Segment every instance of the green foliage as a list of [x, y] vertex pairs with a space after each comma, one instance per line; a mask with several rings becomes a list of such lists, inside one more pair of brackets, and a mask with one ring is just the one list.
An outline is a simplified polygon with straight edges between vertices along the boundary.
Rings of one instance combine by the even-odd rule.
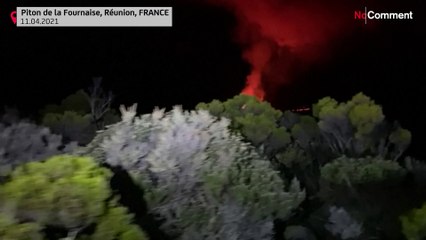
[[42, 117], [50, 113], [62, 114], [67, 111], [71, 111], [76, 113], [79, 115], [84, 115], [90, 113], [90, 107], [88, 99], [88, 95], [81, 89], [63, 99], [59, 105], [53, 104], [49, 104], [44, 107], [40, 112], [40, 113]]
[[283, 114], [279, 111], [275, 109], [268, 103], [264, 101], [260, 101], [255, 97], [244, 95], [237, 96], [222, 103], [216, 99], [210, 103], [201, 103], [197, 105], [197, 109], [206, 109], [214, 116], [230, 118], [231, 122], [231, 129], [240, 133], [250, 142], [256, 147], [261, 147], [262, 151], [270, 158], [287, 167], [296, 166], [300, 163], [309, 164], [313, 161], [311, 154], [321, 145], [320, 136], [320, 130], [315, 119], [309, 116], [303, 116], [287, 111]]
[[[63, 100], [60, 105], [47, 105], [44, 109], [40, 111], [41, 115], [41, 121], [43, 125], [50, 128], [54, 133], [62, 135], [66, 141], [75, 141], [82, 145], [88, 144], [93, 138], [97, 130], [101, 129], [106, 125], [118, 122], [119, 118], [116, 112], [110, 109], [111, 99], [108, 100], [108, 104], [104, 106], [101, 103], [102, 99], [92, 99], [100, 96], [90, 95], [83, 90], [79, 90], [75, 93], [70, 95]], [[95, 108], [99, 105], [102, 105], [102, 110]], [[96, 91], [99, 91], [100, 85], [96, 85]], [[94, 112], [96, 112], [96, 116], [93, 116]], [[91, 104], [96, 104], [92, 106]]]
[[321, 160], [324, 156], [321, 151], [324, 146], [321, 140], [321, 135], [320, 130], [314, 118], [307, 116], [301, 116], [290, 111], [286, 111], [282, 120], [282, 124], [289, 128], [291, 135], [291, 142], [283, 150], [277, 153], [276, 158], [280, 163], [289, 168], [298, 167], [304, 168], [312, 164], [314, 159]]
[[214, 116], [223, 116], [225, 113], [225, 107], [223, 103], [216, 99], [209, 103], [199, 103], [196, 107], [196, 109], [202, 109], [207, 110]]
[[312, 164], [312, 157], [308, 155], [308, 153], [304, 150], [296, 145], [292, 145], [287, 147], [284, 151], [280, 152], [276, 155], [276, 158], [280, 164], [281, 164], [288, 168], [299, 168], [297, 167], [303, 168], [307, 167]]
[[267, 140], [267, 138], [271, 135], [273, 131], [276, 127], [276, 124], [272, 122], [268, 119], [262, 116], [247, 115], [249, 116], [239, 117], [235, 119], [237, 123], [243, 126], [241, 129], [242, 134], [248, 139], [256, 146], [258, 146]]
[[294, 175], [300, 180], [307, 190], [308, 194], [314, 194], [318, 191], [320, 174], [319, 166], [323, 165], [331, 159], [328, 147], [325, 143], [322, 138], [321, 132], [315, 119], [310, 116], [297, 114], [290, 111], [285, 111], [279, 124], [289, 129], [290, 135], [290, 143], [280, 150], [276, 152], [272, 160], [278, 163], [278, 167], [287, 173], [289, 172]]
[[[281, 112], [273, 108], [269, 103], [262, 101], [262, 102], [253, 96], [243, 95], [239, 95], [224, 102], [214, 100], [210, 103], [201, 103], [197, 105], [196, 109], [208, 110], [213, 116], [227, 118], [231, 120], [231, 129], [240, 131], [244, 137], [245, 137], [256, 146], [259, 146], [263, 144], [281, 148], [286, 142], [277, 142], [277, 140], [281, 140], [288, 141], [289, 136], [288, 135], [283, 127], [279, 130], [276, 128], [280, 128], [277, 124], [282, 114]], [[266, 143], [271, 137], [272, 145]]]
[[374, 102], [368, 102], [353, 106], [353, 107], [349, 112], [349, 119], [352, 125], [356, 128], [355, 138], [362, 138], [363, 136], [371, 134], [377, 125], [381, 123], [385, 118], [383, 114], [382, 110], [380, 106], [374, 104]]
[[338, 103], [336, 100], [329, 97], [325, 97], [321, 99], [317, 102], [317, 103], [313, 105], [313, 116], [319, 118], [322, 111], [327, 111], [327, 110], [335, 108], [338, 104]]
[[[237, 97], [222, 103], [216, 100], [208, 104], [200, 104], [197, 108], [209, 110], [214, 116], [227, 117], [232, 121], [231, 129], [237, 132], [241, 132], [244, 137], [266, 155], [285, 176], [297, 176], [313, 199], [323, 193], [329, 191], [340, 196], [338, 192], [342, 190], [342, 197], [348, 198], [348, 189], [353, 196], [347, 199], [346, 206], [357, 206], [348, 209], [355, 213], [355, 208], [361, 211], [364, 216], [367, 232], [376, 236], [381, 236], [372, 222], [382, 221], [380, 226], [387, 229], [395, 229], [394, 221], [399, 208], [391, 204], [372, 204], [368, 206], [361, 200], [361, 196], [369, 198], [368, 191], [364, 192], [365, 186], [378, 185], [388, 186], [400, 181], [405, 172], [396, 162], [403, 154], [411, 142], [411, 133], [397, 124], [387, 122], [381, 106], [377, 104], [370, 98], [362, 93], [358, 93], [346, 102], [339, 102], [329, 97], [323, 98], [313, 105], [313, 117], [298, 114], [287, 111], [276, 116], [272, 114], [258, 115], [248, 111], [246, 102], [259, 106], [257, 99], [250, 100], [250, 97]], [[393, 206], [394, 211], [386, 215], [389, 219], [381, 220], [380, 210], [382, 205]], [[420, 179], [421, 170], [411, 171], [416, 174], [416, 179]], [[323, 188], [318, 195], [320, 188], [319, 182], [324, 183]], [[336, 200], [341, 198], [327, 198], [325, 201]], [[351, 188], [345, 185], [359, 184]], [[232, 103], [229, 111], [226, 104]], [[394, 235], [392, 231], [387, 237]]]
[[426, 236], [426, 204], [422, 204], [424, 205], [422, 207], [418, 209], [414, 209], [408, 213], [400, 217], [400, 218], [402, 225], [402, 231], [405, 236], [407, 240], [420, 240], [425, 238]]
[[83, 115], [89, 113], [90, 113], [90, 106], [88, 100], [89, 96], [87, 94], [84, 90], [81, 89], [76, 92], [63, 99], [61, 103], [61, 108], [63, 112], [69, 111], [73, 111], [77, 113], [78, 114]]
[[113, 166], [119, 166], [129, 171], [144, 190], [144, 196], [152, 213], [160, 216], [163, 221], [162, 227], [169, 235], [182, 239], [231, 239], [261, 239], [272, 234], [273, 218], [278, 217], [285, 219], [289, 217], [294, 209], [304, 200], [305, 195], [296, 179], [287, 187], [267, 160], [263, 158], [248, 144], [243, 142], [240, 136], [229, 131], [229, 120], [223, 117], [219, 119], [202, 110], [187, 112], [176, 106], [171, 112], [156, 109], [153, 113], [135, 117], [135, 112], [123, 112], [123, 121], [111, 126], [97, 137], [86, 149], [101, 161]]
[[320, 139], [320, 130], [314, 118], [313, 118], [309, 116], [301, 116], [299, 121], [292, 126], [291, 130], [291, 134], [295, 141], [300, 147], [304, 149], [308, 149], [316, 144], [320, 144], [318, 142]]
[[80, 228], [94, 223], [98, 217], [102, 214], [104, 201], [110, 196], [109, 184], [106, 178], [111, 174], [104, 169], [98, 167], [96, 163], [89, 158], [85, 157], [76, 157], [65, 155], [52, 157], [44, 162], [32, 162], [19, 167], [12, 173], [10, 181], [0, 187], [0, 191], [2, 194], [2, 201], [6, 204], [14, 204], [16, 213], [19, 219], [27, 219], [44, 225], [63, 226], [68, 229]]
[[62, 137], [58, 135], [52, 134], [48, 128], [38, 126], [34, 124], [26, 122], [19, 122], [8, 126], [0, 124], [0, 177], [5, 177], [16, 167], [22, 164], [32, 161], [39, 161], [54, 155], [67, 153], [71, 151], [75, 148], [76, 144], [72, 143], [64, 145], [62, 141]]
[[290, 135], [284, 127], [280, 127], [276, 128], [273, 128], [270, 135], [268, 140], [268, 144], [266, 147], [269, 149], [283, 149], [290, 144], [292, 140]]
[[90, 239], [93, 240], [148, 240], [148, 237], [136, 226], [131, 224], [132, 222], [132, 215], [127, 214], [127, 209], [121, 207], [114, 204], [110, 204], [109, 208], [105, 211], [108, 211], [102, 216], [101, 216], [94, 232]]
[[397, 157], [401, 156], [406, 149], [407, 149], [411, 142], [412, 137], [411, 132], [405, 129], [398, 127], [390, 134], [389, 139], [390, 143], [392, 143], [395, 147], [396, 155]]
[[[218, 195], [224, 190], [241, 204], [249, 207], [254, 215], [261, 219], [273, 215], [286, 220], [290, 215], [295, 206], [298, 206], [304, 198], [304, 193], [301, 191], [298, 180], [293, 180], [290, 185], [287, 192], [283, 191], [285, 187], [277, 172], [272, 169], [267, 161], [255, 161], [250, 163], [244, 162], [237, 164], [237, 166], [232, 166], [229, 170], [228, 176], [216, 172], [208, 175], [209, 178], [206, 184], [210, 191]], [[209, 188], [213, 185], [215, 188]], [[214, 185], [210, 182], [216, 183]]]
[[42, 122], [43, 125], [49, 127], [54, 133], [59, 134], [63, 136], [65, 140], [76, 141], [81, 144], [84, 145], [90, 142], [93, 138], [96, 132], [95, 127], [91, 123], [91, 118], [89, 114], [83, 115], [73, 111], [66, 111], [63, 113], [48, 113], [43, 117]]
[[394, 177], [402, 176], [405, 172], [398, 163], [393, 161], [380, 159], [381, 158], [370, 158], [372, 157], [354, 159], [354, 158], [341, 157], [322, 167], [321, 172], [322, 178], [330, 182], [337, 184], [359, 184], [377, 182], [385, 180]]
[[[89, 157], [79, 157], [68, 155], [58, 155], [50, 158], [43, 162], [31, 162], [18, 167], [12, 173], [8, 182], [0, 186], [0, 215], [3, 222], [8, 220], [7, 224], [14, 224], [23, 221], [29, 225], [16, 225], [25, 231], [24, 235], [30, 231], [39, 231], [47, 226], [65, 229], [69, 234], [68, 238], [73, 239], [78, 235], [80, 230], [92, 225], [96, 226], [95, 232], [89, 239], [130, 239], [147, 239], [138, 227], [131, 224], [132, 215], [127, 215], [126, 209], [109, 200], [112, 194], [108, 184], [112, 173], [108, 170], [100, 167]], [[16, 219], [15, 223], [7, 219]]]
[[[396, 123], [391, 124], [386, 121], [382, 108], [366, 95], [359, 93], [350, 100], [341, 103], [329, 97], [323, 98], [313, 105], [313, 117], [286, 111], [277, 115], [271, 114], [258, 115], [248, 111], [246, 102], [258, 106], [260, 105], [258, 101], [249, 97], [237, 97], [222, 103], [216, 100], [208, 104], [200, 104], [198, 108], [209, 110], [214, 116], [227, 117], [232, 121], [231, 129], [237, 132], [241, 132], [243, 136], [269, 158], [281, 172], [282, 177], [295, 176], [299, 179], [312, 199], [330, 190], [335, 194], [340, 190], [334, 184], [342, 184], [347, 197], [347, 185], [358, 184], [383, 184], [392, 182], [384, 181], [405, 174], [396, 161], [400, 158], [411, 142], [411, 135], [409, 131], [402, 128]], [[367, 219], [376, 221], [380, 217], [376, 212], [368, 211], [366, 206], [363, 213]], [[380, 226], [393, 227], [394, 221], [390, 220]], [[360, 196], [356, 193], [359, 189], [349, 188], [355, 198]], [[376, 230], [371, 226], [370, 232], [377, 234]], [[321, 198], [327, 201], [336, 198]], [[225, 103], [232, 104], [230, 110]], [[331, 188], [325, 188], [328, 183]], [[325, 181], [320, 181], [321, 177]], [[320, 186], [320, 182], [325, 184]]]
[[41, 228], [38, 224], [34, 223], [21, 223], [17, 222], [17, 220], [12, 217], [0, 213], [0, 239], [5, 240], [42, 240], [43, 237], [40, 233]]
[[321, 137], [321, 133], [315, 118], [308, 116], [304, 116], [288, 111], [282, 113], [272, 107], [269, 103], [260, 101], [255, 97], [244, 95], [239, 95], [222, 103], [221, 101], [215, 100], [208, 104], [202, 103], [197, 106], [197, 109], [207, 109], [212, 115], [220, 117], [228, 117], [231, 121], [231, 130], [241, 133], [246, 139], [255, 146], [260, 153], [266, 155], [270, 161], [274, 164], [274, 167], [283, 171], [282, 176], [287, 175], [290, 181], [292, 176], [297, 176], [308, 189], [308, 191], [315, 191], [319, 176], [319, 171], [317, 166], [313, 166], [314, 161], [321, 162], [325, 162], [330, 154], [323, 154], [325, 147]]
[[318, 101], [313, 107], [313, 113], [315, 117], [319, 118], [318, 124], [321, 131], [322, 135], [331, 149], [337, 156], [342, 155], [346, 155], [350, 157], [360, 157], [370, 155], [394, 159], [398, 159], [408, 146], [411, 140], [411, 134], [406, 130], [401, 128], [396, 124], [392, 127], [386, 122], [381, 106], [377, 104], [367, 96], [362, 93], [358, 93], [349, 101], [345, 103], [339, 103], [335, 100], [329, 97], [324, 98]]

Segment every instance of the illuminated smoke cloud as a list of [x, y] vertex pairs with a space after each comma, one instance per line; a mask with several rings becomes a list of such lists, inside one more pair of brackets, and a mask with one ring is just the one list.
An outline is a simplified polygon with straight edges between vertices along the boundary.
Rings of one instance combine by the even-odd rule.
[[290, 81], [293, 72], [321, 59], [321, 55], [325, 55], [330, 41], [342, 27], [343, 21], [337, 16], [342, 16], [342, 11], [338, 11], [337, 3], [330, 3], [315, 1], [253, 0], [209, 0], [214, 4], [223, 6], [233, 11], [238, 21], [238, 25], [235, 34], [236, 40], [244, 50], [243, 58], [251, 64], [251, 72], [247, 77], [246, 86], [241, 93], [257, 96], [260, 100], [272, 94], [275, 90]]

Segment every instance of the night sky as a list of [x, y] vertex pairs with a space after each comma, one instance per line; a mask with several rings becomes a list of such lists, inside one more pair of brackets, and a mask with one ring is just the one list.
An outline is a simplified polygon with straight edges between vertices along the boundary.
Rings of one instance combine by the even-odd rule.
[[[245, 85], [246, 77], [251, 72], [250, 64], [242, 57], [243, 47], [234, 37], [239, 22], [233, 11], [219, 5], [208, 4], [201, 1], [140, 1], [107, 2], [100, 3], [84, 1], [73, 1], [68, 4], [55, 2], [51, 3], [12, 1], [0, 2], [0, 75], [2, 91], [0, 98], [1, 105], [15, 105], [24, 112], [33, 113], [48, 103], [57, 103], [67, 95], [90, 85], [92, 77], [103, 76], [105, 88], [115, 92], [117, 104], [139, 102], [139, 112], [149, 112], [156, 106], [169, 108], [178, 104], [190, 109], [200, 102], [215, 99], [225, 100], [241, 92]], [[426, 37], [425, 4], [422, 0], [397, 1], [373, 0], [366, 1], [354, 0], [331, 1], [320, 2], [327, 9], [332, 8], [337, 13], [334, 21], [343, 23], [333, 38], [328, 39], [327, 47], [320, 51], [321, 59], [308, 64], [304, 61], [296, 58], [289, 66], [290, 70], [285, 84], [266, 86], [266, 99], [282, 110], [314, 103], [320, 98], [328, 95], [340, 100], [347, 100], [357, 92], [362, 91], [383, 105], [386, 116], [392, 119], [396, 119], [413, 133], [412, 153], [425, 159], [426, 155], [421, 150], [425, 142], [424, 137], [426, 132], [425, 101], [426, 97], [425, 76]], [[173, 28], [17, 28], [10, 22], [9, 13], [17, 6], [60, 6], [65, 6], [173, 6]], [[363, 9], [364, 5], [381, 10], [414, 11], [414, 20], [373, 23], [367, 26], [352, 18], [354, 10]], [[285, 2], [298, 2], [299, 7], [310, 0], [290, 1]], [[275, 92], [268, 96], [268, 90]], [[289, 21], [281, 24], [293, 24]]]

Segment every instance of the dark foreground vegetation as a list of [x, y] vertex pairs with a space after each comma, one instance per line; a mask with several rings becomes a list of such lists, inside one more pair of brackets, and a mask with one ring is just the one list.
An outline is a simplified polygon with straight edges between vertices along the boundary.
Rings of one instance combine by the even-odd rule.
[[178, 106], [169, 111], [155, 108], [152, 113], [137, 114], [137, 105], [112, 110], [113, 95], [102, 90], [99, 81], [95, 81], [89, 92], [81, 90], [64, 99], [60, 104], [46, 106], [34, 120], [22, 119], [11, 108], [4, 112], [0, 126], [0, 240], [124, 240], [165, 239], [200, 240], [345, 239], [398, 239], [419, 240], [426, 237], [426, 196], [425, 186], [426, 164], [404, 153], [411, 142], [411, 132], [398, 124], [387, 120], [380, 105], [361, 92], [345, 102], [339, 102], [328, 96], [312, 105], [312, 113], [302, 114], [274, 109], [270, 104], [249, 96], [240, 95], [223, 102], [215, 100], [209, 103], [200, 103], [194, 110], [185, 110]]

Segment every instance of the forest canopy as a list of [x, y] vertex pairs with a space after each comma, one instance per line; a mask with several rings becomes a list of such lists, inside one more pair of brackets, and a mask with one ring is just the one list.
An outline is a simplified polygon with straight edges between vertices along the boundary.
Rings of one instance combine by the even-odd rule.
[[381, 105], [365, 94], [359, 92], [346, 102], [340, 102], [330, 97], [324, 97], [312, 105], [312, 112], [280, 111], [267, 102], [245, 95], [239, 95], [225, 101], [213, 100], [208, 103], [199, 103], [193, 111], [176, 106], [171, 110], [156, 108], [150, 113], [137, 114], [137, 104], [114, 110], [111, 104], [113, 95], [102, 90], [99, 81], [88, 91], [81, 90], [67, 97], [58, 105], [52, 104], [41, 110], [39, 119], [22, 119], [4, 114], [0, 127], [0, 238], [9, 240], [46, 239], [78, 240], [93, 239], [127, 240], [156, 239], [206, 240], [215, 239], [255, 240], [290, 239], [422, 239], [426, 230], [424, 208], [426, 197], [424, 192], [426, 165], [406, 152], [412, 140], [412, 133], [398, 123], [387, 119]]

